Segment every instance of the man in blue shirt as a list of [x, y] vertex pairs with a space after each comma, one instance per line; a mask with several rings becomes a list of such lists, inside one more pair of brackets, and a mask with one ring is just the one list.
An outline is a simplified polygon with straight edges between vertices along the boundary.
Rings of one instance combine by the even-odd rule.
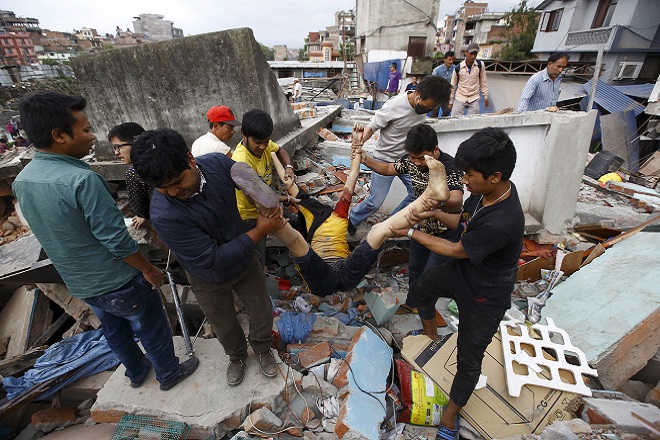
[[[137, 243], [129, 235], [122, 216], [115, 204], [106, 181], [81, 159], [89, 153], [95, 140], [91, 125], [83, 111], [86, 106], [86, 98], [50, 92], [41, 92], [23, 99], [20, 104], [21, 119], [25, 129], [37, 149], [33, 159], [15, 179], [13, 189], [22, 212], [34, 234], [63, 279], [72, 295], [86, 301], [99, 318], [103, 332], [113, 353], [124, 365], [132, 387], [139, 387], [144, 383], [153, 364], [161, 390], [168, 390], [195, 371], [200, 361], [194, 357], [180, 364], [174, 352], [171, 330], [157, 288], [163, 284], [163, 274], [139, 252]], [[134, 340], [136, 335], [147, 352], [146, 358]]]
[[557, 110], [556, 105], [560, 94], [561, 74], [566, 67], [569, 59], [569, 54], [562, 52], [551, 54], [548, 60], [548, 64], [546, 68], [530, 77], [522, 93], [518, 106], [517, 112], [532, 111], [546, 109], [553, 111]]
[[227, 384], [235, 386], [243, 380], [246, 360], [248, 356], [245, 335], [236, 316], [232, 292], [236, 293], [243, 303], [249, 315], [249, 343], [257, 355], [262, 374], [274, 378], [278, 371], [271, 351], [273, 322], [271, 301], [266, 291], [266, 280], [256, 247], [257, 243], [269, 234], [283, 227], [286, 222], [282, 216], [282, 210], [276, 202], [265, 215], [259, 212], [255, 226], [246, 232], [237, 207], [235, 185], [229, 173], [235, 162], [222, 153], [210, 153], [196, 158], [191, 154], [183, 137], [171, 128], [144, 132], [134, 141], [131, 151], [131, 159], [136, 171], [145, 182], [154, 187], [150, 210], [151, 221], [159, 236], [177, 256], [186, 273], [196, 299], [212, 326], [230, 361], [227, 371]]
[[[451, 83], [452, 76], [455, 69], [454, 63], [455, 55], [453, 51], [449, 51], [444, 54], [443, 64], [440, 65], [433, 70], [432, 75], [441, 77], [445, 79]], [[452, 113], [448, 108], [442, 108], [442, 117], [448, 116]], [[439, 113], [439, 109], [431, 113], [430, 117], [438, 117]]]

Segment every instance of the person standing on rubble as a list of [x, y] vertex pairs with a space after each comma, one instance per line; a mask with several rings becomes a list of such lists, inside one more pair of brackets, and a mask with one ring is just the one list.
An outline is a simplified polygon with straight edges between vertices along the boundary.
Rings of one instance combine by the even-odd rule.
[[[398, 236], [406, 236], [438, 254], [451, 257], [452, 261], [437, 267], [427, 268], [419, 279], [410, 284], [409, 294], [417, 307], [423, 326], [424, 334], [434, 340], [438, 339], [435, 317], [435, 304], [439, 297], [453, 298], [457, 303], [460, 315], [457, 349], [457, 362], [456, 375], [451, 387], [449, 403], [443, 413], [436, 439], [458, 440], [458, 416], [473, 392], [479, 378], [484, 354], [506, 312], [511, 306], [511, 295], [516, 277], [524, 230], [524, 215], [515, 185], [509, 180], [516, 163], [516, 149], [508, 136], [501, 128], [484, 128], [462, 143], [455, 157], [456, 164], [464, 170], [463, 182], [472, 195], [464, 203], [459, 222], [450, 226], [459, 228], [462, 237], [456, 243], [412, 229], [393, 230]], [[430, 214], [411, 212], [411, 219], [419, 222]]]
[[[361, 155], [356, 153], [351, 161], [350, 171], [341, 197], [334, 209], [317, 201], [294, 183], [285, 178], [285, 170], [276, 158], [273, 158], [275, 166], [289, 193], [299, 205], [304, 231], [296, 230], [288, 223], [273, 234], [286, 245], [295, 264], [309, 291], [316, 295], [323, 296], [355, 288], [375, 263], [385, 241], [394, 236], [389, 227], [410, 227], [415, 224], [407, 219], [407, 211], [401, 211], [371, 228], [365, 240], [350, 253], [346, 240], [347, 218], [348, 209], [359, 174]], [[259, 210], [266, 212], [278, 206], [279, 202], [275, 192], [269, 187], [245, 164], [237, 163], [231, 170], [233, 180], [257, 205]], [[449, 198], [449, 191], [444, 166], [433, 157], [427, 156], [424, 160], [430, 177], [422, 194], [410, 205], [420, 211], [434, 209], [441, 203]], [[355, 123], [352, 133], [355, 143], [359, 142], [363, 127]]]
[[[91, 125], [83, 112], [87, 103], [85, 98], [52, 92], [41, 92], [22, 99], [19, 106], [24, 127], [37, 150], [32, 161], [19, 173], [13, 184], [13, 190], [23, 214], [34, 234], [61, 276], [72, 295], [88, 303], [101, 322], [104, 335], [115, 356], [123, 363], [132, 387], [138, 388], [145, 382], [153, 364], [161, 390], [169, 390], [196, 370], [200, 360], [193, 357], [180, 364], [174, 352], [171, 329], [158, 290], [164, 279], [163, 273], [140, 253], [137, 242], [130, 237], [121, 214], [111, 195], [108, 183], [81, 159], [89, 153], [95, 140]], [[135, 341], [136, 336], [146, 351], [146, 358]]]
[[[417, 225], [417, 229], [427, 234], [443, 238], [453, 242], [459, 241], [455, 230], [449, 230], [444, 221], [449, 221], [460, 213], [463, 201], [463, 173], [454, 165], [454, 158], [439, 149], [437, 134], [431, 126], [424, 124], [411, 129], [408, 134], [404, 144], [407, 155], [393, 163], [382, 162], [371, 158], [361, 151], [362, 163], [380, 175], [391, 176], [406, 174], [410, 176], [415, 194], [418, 198], [426, 190], [430, 181], [429, 169], [425, 160], [425, 156], [430, 156], [442, 163], [446, 171], [446, 178], [449, 191], [449, 198], [441, 202], [439, 208], [433, 211], [434, 216], [422, 221]], [[434, 267], [451, 260], [451, 258], [433, 253], [426, 247], [412, 240], [409, 246], [409, 263], [408, 267], [410, 283], [420, 277], [426, 267]], [[411, 298], [406, 298], [406, 304], [410, 309], [415, 307]]]
[[479, 49], [479, 45], [476, 43], [470, 43], [467, 48], [465, 58], [459, 65], [454, 68], [451, 81], [452, 93], [449, 103], [449, 107], [452, 117], [463, 116], [467, 110], [467, 115], [480, 114], [480, 104], [481, 96], [483, 95], [485, 108], [489, 108], [489, 92], [486, 72], [484, 63], [480, 60], [476, 60]]
[[302, 86], [299, 81], [298, 78], [294, 78], [293, 81], [293, 94], [292, 98], [294, 103], [297, 103], [302, 101]]
[[[381, 109], [377, 111], [365, 129], [358, 146], [362, 146], [380, 128], [380, 133], [374, 152], [374, 159], [384, 162], [393, 163], [405, 155], [404, 145], [407, 134], [413, 128], [423, 123], [426, 119], [426, 113], [434, 110], [447, 103], [451, 92], [451, 85], [442, 78], [435, 76], [428, 76], [420, 81], [415, 91], [399, 95], [386, 102]], [[373, 173], [371, 178], [370, 192], [367, 198], [351, 210], [349, 218], [348, 233], [354, 235], [359, 225], [381, 207], [390, 189], [394, 176], [383, 176], [377, 173]], [[407, 190], [407, 196], [392, 213], [396, 213], [414, 200], [415, 196], [410, 176], [405, 173], [397, 176], [403, 183]]]
[[228, 385], [235, 386], [242, 382], [245, 372], [245, 362], [248, 356], [246, 338], [235, 312], [232, 290], [241, 299], [249, 316], [249, 343], [257, 355], [261, 372], [268, 377], [275, 377], [278, 371], [275, 360], [271, 352], [273, 319], [270, 298], [266, 291], [266, 280], [255, 246], [270, 233], [280, 229], [286, 222], [282, 217], [282, 208], [263, 214], [259, 213], [253, 228], [245, 232], [237, 207], [235, 185], [230, 176], [230, 171], [235, 162], [223, 154], [213, 153], [194, 158], [182, 136], [172, 129], [159, 129], [146, 132], [135, 140], [131, 153], [132, 161], [137, 172], [146, 182], [156, 188], [151, 203], [151, 221], [159, 236], [176, 255], [186, 274], [196, 298], [230, 360], [226, 375]]
[[557, 111], [557, 103], [560, 94], [561, 78], [561, 74], [568, 64], [569, 56], [566, 52], [558, 52], [550, 55], [545, 69], [532, 75], [528, 81], [521, 95], [517, 110], [518, 112], [533, 111], [545, 109], [552, 111]]
[[[286, 170], [286, 178], [291, 181], [295, 180], [295, 176], [289, 155], [275, 143], [271, 139], [273, 128], [273, 121], [269, 114], [259, 109], [254, 109], [244, 113], [242, 121], [242, 140], [237, 146], [232, 159], [237, 162], [244, 162], [251, 166], [267, 185], [272, 185], [273, 169], [271, 153], [275, 153]], [[236, 190], [236, 197], [238, 209], [246, 231], [253, 229], [256, 224], [258, 216], [257, 209], [240, 190]], [[260, 264], [265, 267], [266, 255], [266, 237], [264, 236], [257, 245], [257, 249], [260, 254]]]

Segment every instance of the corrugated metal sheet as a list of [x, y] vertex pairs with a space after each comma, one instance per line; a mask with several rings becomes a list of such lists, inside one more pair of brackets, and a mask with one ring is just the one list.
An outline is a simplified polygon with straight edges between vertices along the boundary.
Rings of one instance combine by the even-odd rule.
[[[643, 112], [645, 108], [643, 105], [632, 99], [613, 87], [599, 80], [596, 87], [596, 91], [594, 101], [598, 106], [610, 113], [623, 112], [631, 109], [635, 114], [636, 117]], [[591, 90], [592, 80], [583, 85], [584, 90], [589, 94]]]
[[558, 102], [566, 101], [571, 100], [582, 98], [588, 94], [583, 88], [582, 83], [578, 83], [566, 81], [562, 81], [561, 86], [561, 90]]
[[650, 83], [648, 84], [629, 85], [621, 86], [612, 86], [617, 90], [623, 93], [628, 96], [643, 99], [648, 99], [655, 85], [656, 84]]

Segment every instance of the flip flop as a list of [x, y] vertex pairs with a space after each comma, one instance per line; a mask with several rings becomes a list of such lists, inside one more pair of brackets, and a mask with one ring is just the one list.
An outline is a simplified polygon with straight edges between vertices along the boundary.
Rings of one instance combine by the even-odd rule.
[[254, 202], [257, 207], [267, 210], [275, 208], [279, 205], [279, 198], [272, 188], [265, 184], [250, 165], [244, 162], [237, 162], [232, 166], [230, 171], [231, 177], [237, 187], [241, 189], [245, 195]]

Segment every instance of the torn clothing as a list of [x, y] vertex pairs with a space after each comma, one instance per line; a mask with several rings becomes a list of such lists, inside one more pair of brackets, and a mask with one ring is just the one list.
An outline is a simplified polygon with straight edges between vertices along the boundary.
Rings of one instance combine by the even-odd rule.
[[111, 194], [110, 187], [103, 177], [91, 170], [88, 163], [66, 155], [36, 151], [33, 159], [17, 176], [12, 187], [22, 212], [35, 236], [55, 266], [73, 296], [86, 298], [100, 295], [117, 290], [140, 272], [122, 260], [138, 252], [138, 244], [128, 233], [124, 220]]

